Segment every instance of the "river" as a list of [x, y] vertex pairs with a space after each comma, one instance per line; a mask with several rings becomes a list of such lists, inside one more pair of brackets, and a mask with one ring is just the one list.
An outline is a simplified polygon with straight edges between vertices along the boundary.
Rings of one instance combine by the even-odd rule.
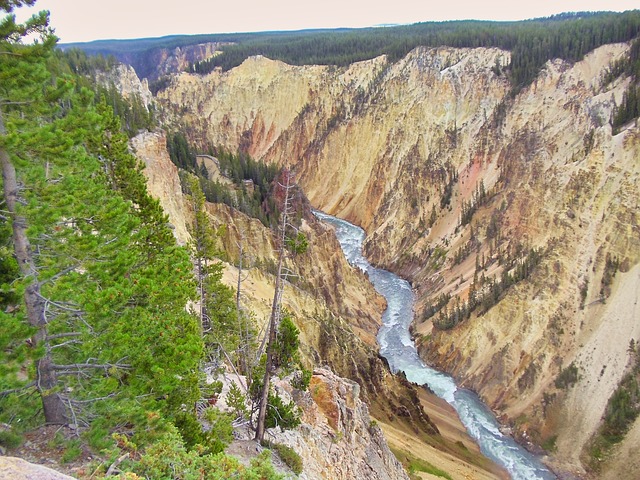
[[537, 458], [515, 442], [511, 437], [502, 433], [495, 417], [474, 392], [466, 389], [458, 388], [452, 377], [427, 366], [419, 357], [409, 331], [413, 318], [414, 295], [409, 283], [391, 272], [373, 267], [362, 254], [362, 246], [366, 233], [360, 228], [345, 221], [318, 211], [313, 212], [318, 218], [329, 223], [335, 227], [337, 238], [349, 263], [359, 268], [366, 273], [377, 291], [386, 298], [388, 306], [382, 317], [382, 325], [377, 336], [381, 355], [386, 358], [393, 373], [404, 372], [408, 380], [420, 385], [426, 385], [437, 395], [452, 405], [468, 432], [478, 443], [483, 454], [507, 470], [514, 480], [548, 480], [556, 478]]

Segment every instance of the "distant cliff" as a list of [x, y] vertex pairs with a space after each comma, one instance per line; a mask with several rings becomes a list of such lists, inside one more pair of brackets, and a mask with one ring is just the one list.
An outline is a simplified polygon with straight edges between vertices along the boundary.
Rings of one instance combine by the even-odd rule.
[[[79, 48], [90, 54], [113, 55], [117, 60], [134, 68], [138, 77], [151, 83], [166, 75], [175, 74], [186, 70], [192, 63], [209, 59], [218, 53], [221, 46], [227, 42], [205, 41], [196, 44], [192, 38], [186, 45], [180, 41], [180, 36], [161, 39], [140, 40], [141, 46], [134, 40], [105, 40], [85, 43], [61, 44], [62, 49]], [[176, 45], [171, 47], [165, 46], [173, 43]]]

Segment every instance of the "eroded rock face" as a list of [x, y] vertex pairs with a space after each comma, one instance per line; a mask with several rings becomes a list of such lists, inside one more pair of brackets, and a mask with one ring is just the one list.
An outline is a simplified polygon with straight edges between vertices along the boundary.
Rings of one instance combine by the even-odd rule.
[[[409, 479], [402, 466], [391, 452], [380, 429], [371, 419], [367, 406], [360, 398], [360, 388], [357, 383], [340, 377], [325, 369], [315, 369], [307, 392], [297, 400], [303, 407], [303, 427], [277, 434], [277, 441], [294, 448], [302, 457], [306, 476], [310, 479], [352, 479], [357, 478], [377, 480]], [[278, 386], [283, 389], [288, 387], [286, 383]]]
[[148, 82], [146, 79], [140, 80], [132, 66], [125, 64], [117, 64], [111, 72], [105, 74], [103, 73], [98, 74], [97, 82], [106, 86], [113, 84], [121, 95], [125, 98], [129, 98], [134, 95], [138, 96], [147, 109], [153, 100], [153, 96], [149, 89]]
[[19, 480], [73, 480], [73, 477], [68, 476], [51, 469], [44, 466], [30, 463], [22, 459], [14, 457], [0, 456], [0, 478], [4, 479]]
[[[313, 205], [361, 225], [370, 234], [365, 246], [367, 255], [378, 264], [395, 270], [411, 280], [418, 294], [416, 333], [423, 356], [476, 390], [506, 421], [525, 418], [517, 427], [535, 444], [557, 435], [557, 460], [568, 468], [581, 470], [580, 453], [597, 427], [609, 397], [618, 384], [629, 361], [629, 340], [640, 338], [636, 301], [640, 284], [637, 267], [640, 257], [638, 206], [640, 178], [640, 132], [634, 123], [614, 135], [608, 123], [615, 104], [620, 102], [628, 80], [603, 85], [603, 72], [630, 47], [624, 44], [602, 46], [575, 64], [551, 60], [533, 83], [511, 98], [509, 81], [491, 68], [509, 63], [509, 53], [494, 49], [418, 48], [391, 66], [383, 57], [342, 68], [314, 66], [295, 67], [256, 56], [229, 72], [197, 76], [182, 74], [158, 98], [172, 120], [186, 123], [193, 141], [219, 143], [232, 150], [239, 148], [258, 158], [293, 167]], [[506, 268], [503, 259], [535, 247], [544, 254], [534, 273], [499, 297], [498, 303], [480, 317], [478, 311], [451, 331], [433, 331], [431, 321], [420, 322], [424, 309], [443, 292], [466, 301], [479, 262], [483, 267], [476, 276], [499, 279]], [[573, 361], [580, 370], [579, 382], [567, 390], [557, 389], [553, 380]], [[480, 184], [489, 195], [467, 224], [461, 225], [462, 212], [473, 202]], [[608, 257], [621, 261], [612, 283], [604, 286]]]
[[201, 43], [203, 44], [188, 45], [171, 49], [163, 48], [157, 48], [142, 52], [138, 52], [130, 54], [124, 53], [118, 53], [117, 58], [121, 61], [133, 66], [139, 77], [153, 81], [165, 75], [175, 74], [187, 70], [192, 63], [205, 60], [217, 54], [220, 48], [225, 43], [211, 42]]
[[187, 227], [189, 219], [186, 212], [177, 167], [172, 163], [167, 150], [165, 133], [161, 131], [154, 132], [143, 132], [131, 140], [131, 145], [135, 154], [145, 165], [144, 173], [147, 179], [147, 184], [150, 194], [159, 200], [173, 228], [175, 237], [180, 244], [186, 244], [190, 238]]
[[[273, 387], [287, 402], [292, 398], [301, 410], [302, 425], [294, 429], [283, 431], [278, 428], [268, 430], [266, 436], [269, 441], [290, 446], [302, 458], [303, 472], [299, 478], [313, 480], [323, 479], [332, 480], [350, 480], [355, 479], [382, 480], [409, 479], [403, 467], [390, 450], [381, 430], [370, 416], [366, 403], [360, 398], [360, 386], [355, 382], [338, 376], [327, 368], [316, 368], [313, 373], [308, 391], [302, 392], [293, 389], [288, 381], [273, 378]], [[247, 439], [251, 437], [251, 432], [247, 432]], [[221, 404], [225, 403], [222, 397]]]

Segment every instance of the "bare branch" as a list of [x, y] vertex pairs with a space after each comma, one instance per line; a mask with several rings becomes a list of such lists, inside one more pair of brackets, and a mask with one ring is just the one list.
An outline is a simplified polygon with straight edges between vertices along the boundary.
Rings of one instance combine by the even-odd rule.
[[76, 416], [75, 411], [73, 408], [73, 406], [70, 400], [67, 397], [67, 402], [72, 415], [73, 421], [73, 423], [76, 427], [76, 436], [78, 436], [77, 425], [78, 425]]
[[12, 393], [16, 393], [30, 388], [36, 385], [36, 381], [34, 381], [22, 387], [17, 388], [3, 391], [0, 392], [0, 397], [12, 394]]
[[106, 472], [105, 476], [108, 477], [114, 474], [117, 470], [118, 465], [123, 462], [123, 461], [129, 457], [129, 452], [127, 452], [121, 456], [113, 462]]
[[106, 371], [112, 368], [123, 369], [128, 369], [132, 368], [131, 365], [118, 363], [112, 364], [111, 363], [99, 364], [90, 363], [81, 363], [65, 365], [61, 365], [53, 364], [52, 367], [54, 370], [58, 371], [60, 375], [77, 373], [86, 369], [101, 369]]
[[59, 348], [67, 345], [74, 344], [80, 344], [82, 343], [80, 340], [72, 339], [59, 344], [56, 344], [49, 347], [51, 349]]
[[40, 286], [41, 286], [54, 281], [60, 277], [76, 269], [78, 265], [74, 265], [64, 269], [51, 277], [45, 280], [40, 281]]
[[222, 345], [223, 344], [218, 343], [218, 345], [234, 372], [241, 386], [245, 392], [246, 394], [247, 390], [247, 386], [241, 381], [241, 377], [234, 364], [231, 360], [225, 349]]
[[109, 399], [114, 397], [117, 396], [117, 393], [112, 393], [110, 394], [102, 397], [98, 397], [90, 399], [84, 400], [72, 400], [72, 403], [77, 404], [83, 404], [92, 403], [98, 401]]
[[38, 292], [37, 291], [37, 296], [46, 302], [54, 306], [63, 310], [68, 311], [74, 313], [81, 314], [84, 312], [81, 310], [70, 307], [68, 307], [58, 302], [56, 302], [46, 297], [45, 297]]
[[79, 332], [68, 332], [64, 333], [56, 334], [52, 335], [48, 335], [45, 340], [48, 341], [55, 340], [61, 338], [74, 337], [79, 336], [82, 334]]

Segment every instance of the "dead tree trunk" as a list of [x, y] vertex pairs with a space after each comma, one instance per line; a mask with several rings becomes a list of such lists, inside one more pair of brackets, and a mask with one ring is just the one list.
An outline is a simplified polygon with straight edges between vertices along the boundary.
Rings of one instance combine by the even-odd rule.
[[252, 367], [251, 363], [248, 359], [250, 351], [250, 338], [248, 324], [243, 314], [241, 302], [241, 292], [243, 268], [244, 235], [241, 233], [238, 245], [239, 251], [238, 270], [236, 300], [236, 317], [239, 336], [239, 343], [237, 351], [238, 360], [240, 372], [246, 376], [246, 389], [248, 392], [252, 379]]
[[273, 351], [274, 347], [281, 314], [281, 306], [285, 272], [283, 270], [286, 253], [285, 244], [287, 227], [289, 223], [289, 217], [291, 206], [291, 198], [290, 191], [292, 187], [290, 183], [290, 176], [287, 172], [286, 177], [286, 184], [282, 185], [285, 191], [284, 205], [280, 227], [279, 236], [279, 250], [275, 289], [274, 294], [268, 330], [267, 356], [257, 422], [255, 440], [262, 442], [264, 438], [265, 429], [266, 413], [268, 406], [268, 399], [270, 383], [273, 365]]
[[[45, 304], [40, 292], [40, 284], [38, 280], [37, 271], [26, 232], [27, 228], [26, 218], [17, 213], [18, 193], [18, 182], [15, 168], [9, 157], [8, 152], [4, 149], [0, 149], [0, 162], [2, 166], [3, 182], [3, 193], [12, 224], [13, 244], [16, 257], [22, 276], [30, 280], [30, 284], [25, 288], [24, 299], [29, 324], [37, 329], [32, 339], [34, 345], [38, 346], [44, 344], [45, 348], [43, 356], [36, 361], [36, 387], [42, 399], [45, 421], [50, 424], [66, 424], [68, 420], [66, 413], [66, 408], [63, 400], [56, 390], [58, 385], [57, 375], [54, 369], [50, 350], [47, 340], [47, 321], [45, 311]], [[6, 134], [2, 115], [0, 111], [0, 135]]]

